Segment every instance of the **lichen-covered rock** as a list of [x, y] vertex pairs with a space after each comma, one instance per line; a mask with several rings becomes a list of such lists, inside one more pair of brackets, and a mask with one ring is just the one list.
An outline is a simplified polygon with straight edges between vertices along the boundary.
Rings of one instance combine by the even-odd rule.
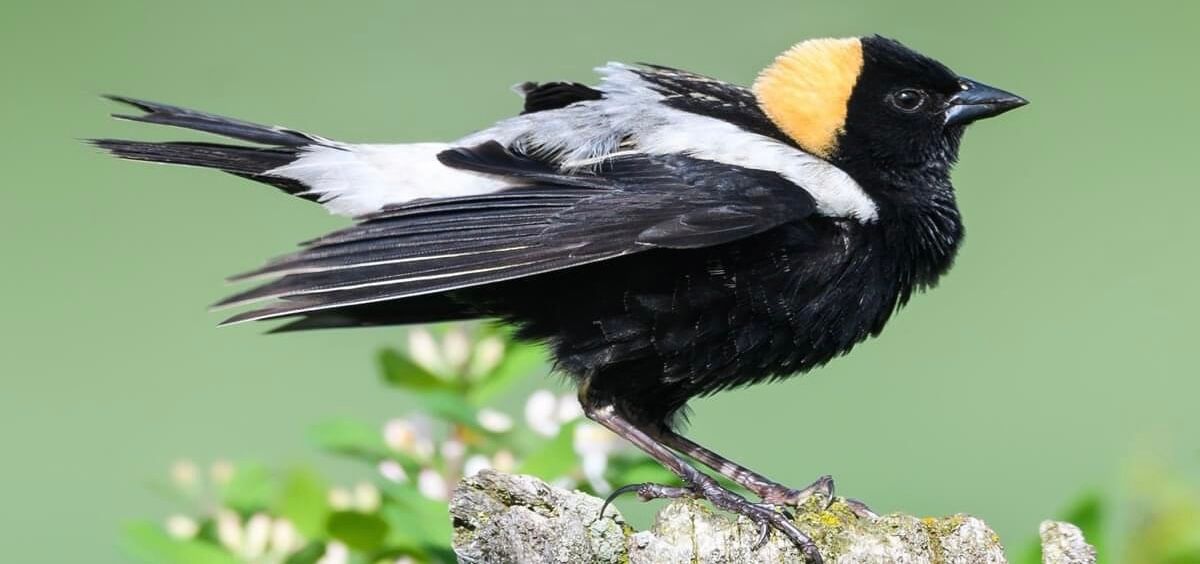
[[1043, 521], [1040, 526], [1040, 535], [1042, 543], [1042, 558], [1043, 564], [1095, 564], [1097, 557], [1095, 548], [1088, 544], [1085, 540], [1081, 530], [1073, 524], [1051, 521]]
[[[460, 483], [451, 499], [455, 550], [461, 562], [512, 563], [613, 563], [648, 564], [701, 563], [705, 564], [800, 563], [804, 561], [794, 546], [779, 534], [772, 534], [768, 542], [755, 549], [759, 529], [749, 520], [714, 511], [700, 501], [678, 500], [665, 505], [648, 531], [634, 532], [612, 507], [603, 518], [598, 515], [602, 500], [583, 494], [554, 488], [535, 478], [485, 471]], [[816, 541], [826, 562], [838, 564], [1005, 564], [1000, 538], [982, 521], [964, 514], [935, 519], [896, 514], [877, 517], [859, 517], [841, 500], [824, 510], [813, 502], [797, 511], [796, 524]], [[1044, 560], [1058, 564], [1094, 564], [1094, 560]]]
[[615, 510], [608, 511], [604, 518], [599, 518], [602, 501], [586, 494], [554, 488], [536, 478], [485, 471], [460, 482], [450, 502], [450, 513], [454, 528], [454, 548], [461, 562], [484, 563], [618, 563], [626, 561], [628, 532], [623, 520]]

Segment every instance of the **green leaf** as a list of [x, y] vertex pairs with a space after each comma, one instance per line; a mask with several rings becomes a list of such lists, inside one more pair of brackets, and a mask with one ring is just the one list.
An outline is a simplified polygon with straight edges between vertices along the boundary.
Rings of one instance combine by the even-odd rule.
[[386, 501], [380, 511], [382, 517], [389, 523], [390, 531], [387, 543], [389, 547], [425, 552], [434, 551], [443, 551], [450, 548], [453, 531], [448, 513], [448, 506], [446, 502], [432, 500], [423, 496], [410, 484], [384, 486]]
[[651, 459], [639, 456], [628, 456], [611, 459], [609, 466], [610, 483], [618, 486], [627, 484], [648, 482], [653, 483], [674, 484], [679, 483], [678, 477], [658, 463]]
[[264, 466], [256, 464], [244, 464], [238, 466], [232, 478], [222, 489], [222, 498], [226, 506], [243, 513], [247, 513], [262, 509], [270, 505], [276, 496], [277, 488], [271, 472]]
[[122, 547], [133, 559], [154, 564], [237, 564], [239, 560], [216, 545], [196, 540], [184, 540], [172, 538], [157, 524], [145, 521], [139, 521], [126, 526], [122, 535]]
[[559, 434], [533, 453], [527, 456], [517, 469], [517, 473], [535, 475], [548, 481], [565, 475], [573, 471], [578, 466], [578, 459], [574, 449], [574, 430], [579, 421], [574, 421], [561, 427]]
[[327, 500], [327, 484], [320, 475], [310, 469], [297, 469], [290, 473], [284, 484], [274, 513], [289, 520], [306, 539], [320, 538], [324, 536], [326, 522], [330, 511]]
[[468, 392], [468, 400], [475, 405], [484, 404], [507, 391], [515, 384], [545, 365], [546, 361], [545, 351], [538, 345], [515, 342], [510, 342], [506, 348], [504, 357], [498, 365]]
[[1042, 549], [1040, 537], [1033, 536], [1026, 544], [1025, 548], [1019, 552], [1017, 559], [1009, 563], [1011, 564], [1042, 564]]
[[303, 548], [293, 553], [285, 560], [284, 564], [316, 564], [324, 554], [326, 547], [325, 542], [318, 540], [314, 540], [305, 545]]
[[331, 419], [318, 424], [310, 430], [309, 436], [319, 447], [325, 450], [364, 459], [372, 462], [394, 455], [384, 442], [381, 430], [375, 427], [358, 421], [347, 419]]
[[437, 376], [414, 362], [406, 356], [391, 349], [380, 350], [378, 359], [383, 380], [389, 385], [411, 391], [445, 390], [454, 388], [454, 384]]
[[422, 409], [439, 418], [447, 421], [460, 424], [483, 433], [488, 432], [479, 425], [477, 414], [477, 408], [470, 404], [461, 396], [453, 392], [441, 391], [433, 391], [420, 394], [419, 400]]
[[355, 551], [364, 552], [372, 552], [382, 547], [384, 540], [388, 533], [388, 524], [378, 515], [363, 513], [355, 511], [339, 511], [331, 514], [328, 521], [327, 528], [330, 536], [339, 540]]
[[1107, 547], [1105, 525], [1105, 509], [1102, 495], [1098, 492], [1092, 491], [1082, 495], [1074, 501], [1063, 515], [1061, 520], [1071, 523], [1080, 528], [1086, 540], [1095, 547], [1099, 555], [1107, 555]]

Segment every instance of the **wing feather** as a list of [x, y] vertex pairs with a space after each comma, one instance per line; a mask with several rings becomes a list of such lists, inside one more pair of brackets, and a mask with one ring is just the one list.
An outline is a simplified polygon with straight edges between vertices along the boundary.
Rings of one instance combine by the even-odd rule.
[[515, 179], [526, 185], [497, 193], [404, 203], [366, 216], [356, 225], [309, 242], [299, 251], [234, 279], [277, 276], [275, 280], [220, 301], [218, 307], [268, 300], [276, 301], [228, 319], [226, 323], [291, 316], [317, 311], [447, 292], [551, 272], [615, 258], [653, 248], [684, 249], [728, 243], [810, 215], [816, 206], [808, 193], [774, 173], [748, 169], [680, 155], [621, 154], [590, 170], [561, 172], [551, 164], [491, 142], [477, 147], [455, 149], [438, 156], [446, 165]]

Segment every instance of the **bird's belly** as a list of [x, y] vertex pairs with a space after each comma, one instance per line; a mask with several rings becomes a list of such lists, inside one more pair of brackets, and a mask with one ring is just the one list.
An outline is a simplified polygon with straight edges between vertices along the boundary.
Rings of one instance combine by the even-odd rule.
[[672, 412], [692, 397], [803, 372], [844, 352], [868, 335], [881, 313], [875, 301], [861, 295], [876, 288], [848, 275], [842, 256], [820, 246], [796, 248], [763, 237], [735, 245], [691, 251], [652, 251], [510, 287], [498, 300], [504, 315], [522, 325], [525, 336], [551, 342], [558, 366], [590, 387], [630, 401], [651, 401]]

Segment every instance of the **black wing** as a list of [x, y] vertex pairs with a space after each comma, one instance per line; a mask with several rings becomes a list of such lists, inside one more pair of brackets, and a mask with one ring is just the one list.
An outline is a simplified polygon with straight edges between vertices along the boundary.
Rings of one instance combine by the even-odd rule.
[[527, 82], [517, 85], [516, 90], [524, 96], [524, 106], [522, 114], [563, 108], [577, 102], [602, 99], [603, 95], [601, 91], [576, 82], [557, 82], [543, 83]]
[[754, 93], [748, 88], [703, 75], [665, 66], [642, 63], [643, 68], [634, 71], [663, 97], [662, 103], [677, 109], [730, 122], [748, 131], [776, 139], [787, 144], [795, 144], [762, 110]]
[[394, 206], [361, 219], [357, 225], [306, 243], [304, 249], [234, 279], [277, 276], [277, 280], [223, 300], [218, 307], [275, 298], [274, 304], [232, 317], [226, 323], [290, 316], [309, 312], [440, 293], [565, 269], [656, 248], [682, 249], [721, 245], [812, 215], [815, 205], [809, 193], [776, 174], [678, 155], [624, 155], [604, 162], [597, 170], [564, 173], [545, 162], [512, 152], [495, 142], [443, 152], [439, 157], [447, 166], [519, 179], [526, 185], [486, 195], [419, 201]]

